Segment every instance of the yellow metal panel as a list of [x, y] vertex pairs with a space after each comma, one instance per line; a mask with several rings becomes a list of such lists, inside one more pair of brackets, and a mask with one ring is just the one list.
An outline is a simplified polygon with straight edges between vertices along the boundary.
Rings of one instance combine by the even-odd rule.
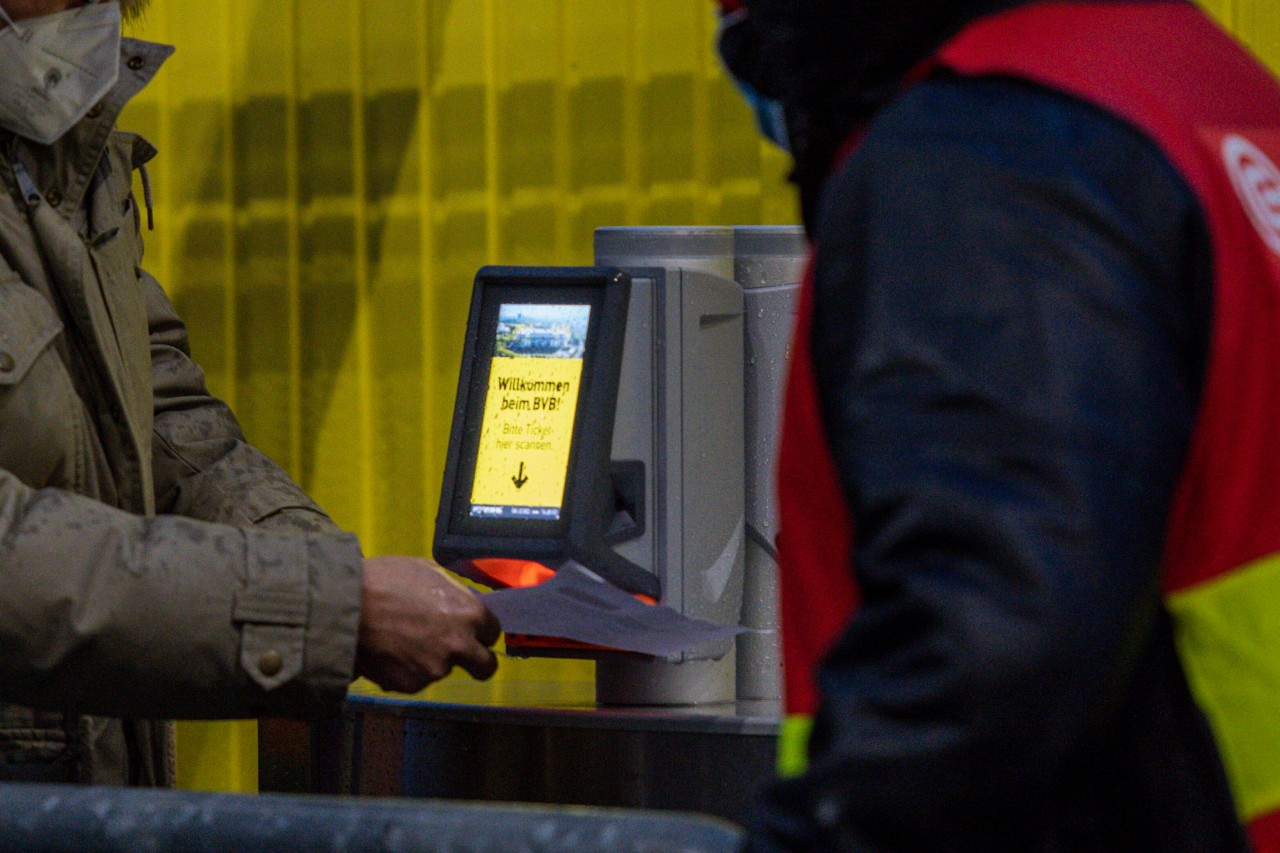
[[498, 85], [503, 88], [528, 81], [554, 81], [558, 72], [560, 3], [556, 0], [523, 0], [519, 15], [497, 13], [495, 20], [495, 32], [497, 40], [496, 66], [498, 73]]
[[1280, 11], [1277, 7], [1276, 0], [1233, 0], [1236, 9], [1233, 23], [1241, 36], [1258, 55], [1274, 69], [1280, 69]]
[[1276, 0], [1200, 0], [1202, 6], [1212, 14], [1227, 28], [1234, 33], [1252, 49], [1274, 71], [1280, 72], [1280, 16], [1277, 12]]
[[1229, 28], [1232, 28], [1232, 12], [1233, 0], [1200, 0], [1200, 5], [1218, 19], [1220, 23]]
[[209, 791], [253, 792], [258, 790], [257, 724], [253, 721], [216, 721], [212, 722], [185, 722], [177, 724], [177, 782], [179, 787], [186, 790]]

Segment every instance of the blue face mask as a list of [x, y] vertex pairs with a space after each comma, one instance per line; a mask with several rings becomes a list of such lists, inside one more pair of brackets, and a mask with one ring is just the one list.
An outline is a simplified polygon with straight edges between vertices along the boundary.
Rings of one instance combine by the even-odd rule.
[[767, 139], [786, 152], [790, 150], [785, 114], [782, 103], [777, 99], [765, 96], [736, 69], [749, 67], [758, 62], [758, 57], [751, 55], [756, 46], [756, 41], [749, 31], [750, 23], [745, 10], [721, 15], [717, 36], [717, 45], [725, 69], [754, 114], [759, 132]]
[[763, 136], [783, 150], [790, 152], [785, 115], [781, 102], [764, 97], [751, 86], [737, 78], [733, 78], [738, 90], [754, 113], [758, 129]]

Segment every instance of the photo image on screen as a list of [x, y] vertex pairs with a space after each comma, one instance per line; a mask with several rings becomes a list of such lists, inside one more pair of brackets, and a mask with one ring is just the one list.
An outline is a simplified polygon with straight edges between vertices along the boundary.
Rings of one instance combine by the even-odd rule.
[[500, 307], [495, 346], [495, 357], [529, 357], [582, 359], [590, 313], [590, 306], [578, 305], [505, 304]]
[[470, 503], [470, 515], [474, 518], [559, 520], [561, 514], [592, 306], [579, 304], [503, 303], [499, 307]]

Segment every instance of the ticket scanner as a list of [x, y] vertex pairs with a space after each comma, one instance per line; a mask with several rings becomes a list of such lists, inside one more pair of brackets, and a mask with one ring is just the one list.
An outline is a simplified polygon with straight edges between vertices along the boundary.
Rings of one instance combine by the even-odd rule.
[[757, 628], [759, 632], [661, 660], [545, 638], [507, 636], [508, 652], [517, 655], [588, 656], [597, 660], [597, 701], [611, 705], [692, 705], [779, 697], [772, 473], [782, 384], [804, 243], [797, 228], [615, 228], [596, 231], [594, 267], [486, 267], [476, 276], [433, 552], [441, 564], [508, 567], [529, 561], [547, 574], [574, 560], [622, 590], [665, 604], [688, 616]]
[[[476, 277], [434, 550], [437, 559], [446, 565], [477, 564], [469, 573], [485, 576], [485, 567], [512, 561], [535, 562], [551, 572], [571, 558], [623, 590], [657, 599], [661, 592], [660, 580], [651, 570], [632, 563], [609, 546], [644, 533], [643, 463], [611, 463], [610, 452], [632, 277], [622, 269], [485, 267]], [[509, 573], [489, 570], [495, 583], [520, 584]]]

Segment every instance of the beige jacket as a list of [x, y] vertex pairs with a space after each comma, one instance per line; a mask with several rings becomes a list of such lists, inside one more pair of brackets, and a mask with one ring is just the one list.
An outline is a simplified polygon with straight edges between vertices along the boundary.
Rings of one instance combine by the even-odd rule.
[[52, 147], [41, 147], [0, 131], [0, 579], [0, 701], [15, 704], [0, 708], [0, 779], [67, 779], [107, 783], [161, 784], [173, 781], [168, 725], [119, 721], [304, 714], [337, 705], [352, 676], [359, 611], [360, 557], [357, 541], [341, 532], [281, 469], [248, 444], [229, 409], [209, 394], [188, 349], [187, 331], [158, 283], [141, 269], [140, 218], [131, 175], [156, 153], [141, 137], [113, 130], [119, 111], [154, 75], [172, 48], [125, 39], [118, 85], [79, 126]]

